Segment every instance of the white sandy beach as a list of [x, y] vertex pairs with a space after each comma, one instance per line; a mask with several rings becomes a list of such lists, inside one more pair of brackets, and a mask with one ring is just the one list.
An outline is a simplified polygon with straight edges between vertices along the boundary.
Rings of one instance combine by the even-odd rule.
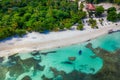
[[0, 42], [0, 57], [7, 56], [18, 53], [25, 52], [29, 52], [35, 50], [39, 50], [48, 49], [52, 48], [65, 46], [79, 43], [87, 41], [102, 35], [107, 34], [110, 29], [116, 30], [120, 30], [120, 23], [118, 23], [118, 25], [113, 24], [102, 27], [98, 28], [100, 29], [95, 29], [85, 28], [85, 30], [81, 31], [77, 30], [69, 31], [71, 30], [59, 32], [51, 32], [48, 34], [41, 34], [36, 32], [28, 33], [25, 37], [21, 38], [13, 38], [10, 40], [8, 40]]

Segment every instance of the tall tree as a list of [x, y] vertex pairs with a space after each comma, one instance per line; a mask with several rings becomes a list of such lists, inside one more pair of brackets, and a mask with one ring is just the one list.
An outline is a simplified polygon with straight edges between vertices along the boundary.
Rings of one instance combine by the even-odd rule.
[[97, 6], [95, 12], [96, 10], [96, 16], [101, 16], [104, 11], [104, 10], [103, 6]]
[[109, 9], [108, 7], [107, 13], [114, 11], [116, 11], [116, 8], [114, 7], [110, 7]]
[[117, 22], [117, 13], [114, 11], [110, 11], [112, 12], [109, 12], [107, 16], [107, 20], [115, 22], [116, 20]]

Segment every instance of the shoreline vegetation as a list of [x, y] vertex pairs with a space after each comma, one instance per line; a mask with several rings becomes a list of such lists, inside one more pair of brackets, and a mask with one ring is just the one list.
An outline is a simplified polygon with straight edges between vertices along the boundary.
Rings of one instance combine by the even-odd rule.
[[0, 2], [0, 8], [1, 6], [0, 12], [0, 16], [3, 16], [1, 17], [0, 18], [0, 39], [6, 39], [4, 38], [16, 35], [21, 36], [29, 32], [35, 31], [36, 32], [45, 33], [49, 31], [58, 31], [63, 30], [70, 29], [70, 27], [76, 23], [79, 23], [80, 26], [82, 24], [81, 19], [84, 18], [85, 18], [86, 14], [87, 13], [81, 10], [78, 10], [78, 1], [60, 0], [34, 0], [36, 1], [30, 0], [3, 0], [1, 1]]
[[106, 2], [110, 2], [111, 3], [120, 5], [120, 1], [118, 0], [86, 0], [87, 2], [94, 3], [99, 4], [97, 3]]
[[[58, 32], [46, 34], [44, 35], [40, 35], [40, 34], [35, 32], [34, 34], [36, 34], [37, 37], [34, 37], [34, 35], [30, 35], [32, 36], [24, 38], [19, 38], [19, 40], [17, 40], [18, 38], [3, 42], [0, 42], [1, 47], [0, 48], [0, 57], [7, 57], [11, 55], [19, 53], [23, 53], [23, 52], [25, 53], [30, 52], [36, 50], [43, 50], [60, 47], [67, 46], [79, 43], [85, 42], [93, 39], [98, 37], [102, 35], [109, 34], [109, 30], [117, 31], [120, 30], [120, 23], [116, 26], [114, 23], [113, 25], [104, 27], [99, 29], [96, 29], [81, 31], [82, 32], [78, 31], [68, 31]], [[59, 37], [59, 36], [63, 36], [64, 37]], [[31, 34], [30, 32], [28, 35]], [[45, 37], [46, 35], [46, 39]]]
[[[86, 0], [82, 2], [78, 0], [40, 0], [42, 1], [36, 0], [35, 1], [29, 0], [3, 0], [1, 1], [0, 2], [0, 8], [1, 6], [0, 13], [0, 24], [0, 41], [1, 39], [0, 43], [0, 56], [7, 56], [21, 52], [27, 52], [35, 50], [40, 50], [65, 46], [79, 43], [87, 41], [108, 33], [110, 29], [111, 30], [120, 30], [120, 10], [115, 7], [110, 6], [107, 10], [107, 14], [105, 11], [104, 6], [95, 6], [97, 9], [93, 11], [86, 8], [87, 3], [102, 3], [100, 2], [93, 2], [93, 0]], [[10, 40], [6, 40], [4, 39], [8, 37], [12, 39]], [[13, 38], [15, 37], [11, 38], [12, 36], [19, 36], [15, 38]], [[100, 1], [101, 0], [94, 0], [96, 1]], [[115, 2], [118, 3], [119, 5], [119, 2]], [[77, 23], [77, 26], [73, 26], [76, 25]], [[94, 4], [89, 4], [92, 5]], [[21, 36], [23, 37], [18, 37]]]
[[[119, 43], [120, 25], [120, 0], [33, 0], [1, 0], [0, 3], [0, 48], [0, 70], [2, 74], [0, 74], [0, 80], [9, 80], [7, 79], [16, 80], [72, 80], [115, 80], [120, 79], [120, 51], [119, 47], [120, 41]], [[51, 50], [57, 48], [59, 50]], [[103, 39], [99, 39], [100, 36]], [[84, 43], [82, 45], [76, 45]], [[55, 54], [49, 54], [53, 52]], [[98, 38], [97, 41], [95, 40], [96, 38]], [[115, 32], [115, 34], [110, 34]], [[97, 46], [96, 48], [93, 46]]]
[[[3, 40], [8, 37], [17, 36], [22, 36], [30, 32], [36, 32], [45, 33], [49, 31], [53, 31], [70, 30], [73, 25], [77, 23], [78, 25], [76, 29], [81, 30], [85, 29], [84, 28], [84, 24], [82, 21], [82, 19], [87, 18], [89, 15], [90, 20], [88, 20], [92, 28], [98, 28], [97, 23], [96, 25], [96, 20], [92, 19], [93, 14], [95, 14], [96, 17], [101, 17], [105, 10], [104, 9], [102, 6], [95, 6], [96, 8], [95, 13], [93, 13], [95, 11], [83, 10], [86, 8], [86, 4], [89, 3], [93, 3], [97, 4], [103, 2], [104, 0], [66, 0], [43, 0], [39, 1], [39, 0], [34, 1], [30, 0], [4, 0], [0, 1], [0, 8], [1, 6], [0, 13], [0, 34], [0, 40]], [[108, 21], [112, 21], [114, 22], [120, 20], [120, 16], [119, 15], [120, 13], [117, 14], [115, 9], [110, 9], [110, 12], [112, 12], [108, 14], [107, 19]], [[107, 0], [107, 2], [113, 3], [117, 3], [119, 6], [120, 1], [116, 0]], [[101, 21], [100, 19], [101, 25], [103, 19]], [[92, 20], [92, 24], [91, 22]]]

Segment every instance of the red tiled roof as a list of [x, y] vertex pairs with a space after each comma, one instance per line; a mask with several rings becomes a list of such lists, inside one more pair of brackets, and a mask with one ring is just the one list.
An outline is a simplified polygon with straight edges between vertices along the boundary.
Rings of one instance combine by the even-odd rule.
[[89, 3], [88, 5], [87, 3], [87, 9], [90, 10], [95, 10], [95, 6], [94, 5]]

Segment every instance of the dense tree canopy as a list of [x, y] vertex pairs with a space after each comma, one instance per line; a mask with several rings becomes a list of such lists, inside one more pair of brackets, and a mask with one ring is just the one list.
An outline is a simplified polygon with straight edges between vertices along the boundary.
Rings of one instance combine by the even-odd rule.
[[92, 17], [91, 19], [90, 17], [89, 22], [91, 26], [91, 28], [98, 28], [97, 25], [96, 19], [95, 21]]
[[120, 20], [120, 11], [117, 16], [118, 20]]
[[120, 20], [120, 13], [117, 14], [116, 9], [117, 8], [111, 7], [110, 7], [107, 12], [108, 13], [107, 18], [107, 20], [114, 22]]
[[104, 11], [104, 10], [103, 6], [97, 6], [96, 9], [96, 16], [101, 16]]
[[120, 0], [85, 0], [91, 3], [95, 3], [106, 2], [115, 3], [120, 4]]
[[0, 2], [0, 39], [10, 36], [15, 35], [21, 35], [25, 33], [27, 32], [25, 31], [33, 31], [44, 32], [46, 30], [50, 30], [48, 31], [55, 30], [60, 30], [65, 28], [69, 29], [70, 27], [71, 26], [76, 23], [82, 21], [80, 20], [86, 16], [86, 13], [78, 10], [78, 5], [77, 0], [74, 2], [72, 2], [68, 0], [3, 0], [1, 1]]
[[117, 19], [117, 13], [114, 11], [112, 11], [108, 13], [107, 20], [115, 22]]
[[116, 8], [114, 7], [110, 7], [109, 9], [108, 7], [107, 13], [114, 11], [116, 11]]

